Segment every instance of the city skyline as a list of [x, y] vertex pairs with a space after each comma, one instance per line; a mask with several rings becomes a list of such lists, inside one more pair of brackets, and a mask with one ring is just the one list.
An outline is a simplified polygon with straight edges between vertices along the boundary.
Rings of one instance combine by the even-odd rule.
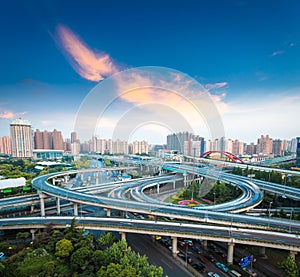
[[[57, 129], [62, 131], [64, 137], [68, 137], [73, 130], [76, 115], [84, 99], [97, 84], [113, 74], [130, 68], [152, 65], [173, 68], [190, 76], [202, 84], [215, 102], [222, 117], [226, 137], [243, 141], [248, 143], [255, 142], [261, 134], [269, 134], [271, 138], [290, 139], [299, 136], [300, 122], [296, 120], [300, 115], [299, 105], [300, 101], [300, 40], [298, 11], [300, 7], [299, 1], [273, 1], [272, 5], [264, 1], [198, 1], [149, 1], [139, 2], [133, 1], [91, 2], [83, 4], [75, 3], [70, 5], [65, 1], [50, 1], [32, 2], [14, 1], [4, 4], [1, 13], [1, 24], [5, 27], [1, 35], [7, 42], [1, 45], [0, 52], [2, 62], [0, 82], [1, 99], [0, 104], [0, 136], [9, 135], [9, 123], [16, 118], [26, 118], [32, 123], [33, 129]], [[172, 132], [165, 127], [151, 123], [133, 131], [132, 140], [146, 139], [153, 144], [166, 144], [166, 135]], [[112, 107], [102, 122], [100, 136], [106, 138], [111, 137], [111, 127], [120, 117], [118, 110], [129, 103], [138, 106], [132, 99], [120, 99], [119, 106]]]

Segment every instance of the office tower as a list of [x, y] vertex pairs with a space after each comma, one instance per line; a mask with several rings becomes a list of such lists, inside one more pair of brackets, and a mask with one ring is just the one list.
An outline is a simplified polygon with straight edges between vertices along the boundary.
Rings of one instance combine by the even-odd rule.
[[11, 155], [11, 141], [9, 136], [3, 136], [5, 137], [0, 137], [0, 153], [3, 154]]
[[10, 125], [11, 149], [12, 147], [12, 157], [17, 158], [31, 158], [33, 155], [32, 148], [33, 150], [33, 136], [31, 126], [29, 122], [29, 121], [20, 118], [12, 121]]
[[184, 151], [184, 141], [187, 141], [192, 138], [193, 134], [192, 133], [184, 132], [180, 132], [178, 133], [174, 133], [167, 136], [167, 148], [170, 150], [176, 150], [183, 154]]
[[290, 142], [289, 151], [292, 153], [296, 153], [297, 145], [297, 140], [298, 139], [294, 138], [293, 139], [292, 138]]
[[262, 134], [261, 137], [258, 139], [256, 153], [259, 154], [269, 155], [272, 154], [273, 146], [272, 139], [267, 134], [265, 138]]
[[300, 137], [297, 137], [296, 140], [297, 140], [296, 153], [296, 167], [299, 168], [300, 168]]
[[76, 132], [72, 132], [71, 135], [71, 143], [73, 143], [77, 141], [77, 133]]

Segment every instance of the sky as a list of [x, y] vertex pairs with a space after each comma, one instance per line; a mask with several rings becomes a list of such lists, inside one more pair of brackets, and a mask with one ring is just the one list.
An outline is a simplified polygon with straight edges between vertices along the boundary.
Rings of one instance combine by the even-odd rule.
[[[210, 0], [118, 1], [114, 0], [84, 1], [48, 0], [32, 1], [13, 0], [2, 2], [0, 12], [1, 39], [0, 48], [0, 136], [9, 135], [9, 125], [13, 119], [21, 117], [30, 121], [33, 129], [48, 130], [59, 129], [67, 139], [72, 131], [90, 124], [93, 132], [104, 138], [111, 138], [124, 129], [130, 140], [146, 140], [150, 143], [166, 143], [166, 135], [180, 129], [190, 130], [209, 139], [216, 128], [228, 138], [241, 140], [248, 143], [257, 141], [261, 134], [268, 134], [273, 138], [290, 139], [300, 135], [300, 36], [300, 2], [296, 0]], [[155, 72], [140, 72], [141, 68], [155, 67]], [[196, 83], [202, 87], [197, 92], [190, 85]], [[81, 140], [89, 139], [82, 134]], [[163, 76], [158, 75], [164, 70]], [[96, 98], [91, 97], [97, 92]]]

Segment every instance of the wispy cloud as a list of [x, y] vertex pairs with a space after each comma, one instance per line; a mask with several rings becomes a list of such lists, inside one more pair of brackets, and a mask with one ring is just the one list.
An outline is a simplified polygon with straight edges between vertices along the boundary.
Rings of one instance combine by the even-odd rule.
[[21, 116], [25, 114], [27, 113], [25, 112], [19, 112], [17, 113], [10, 110], [2, 109], [0, 109], [0, 118], [3, 119], [13, 119]]
[[100, 53], [96, 53], [89, 48], [81, 39], [68, 28], [62, 25], [58, 25], [57, 31], [59, 38], [58, 42], [64, 49], [69, 59], [71, 64], [78, 74], [79, 74], [84, 78], [88, 80], [98, 82], [118, 71], [118, 69], [108, 54]]
[[228, 83], [226, 82], [217, 82], [219, 83], [207, 84], [206, 83], [205, 88], [209, 90], [212, 90], [221, 88], [228, 85]]
[[277, 56], [282, 54], [286, 52], [283, 50], [277, 50], [279, 51], [275, 51], [271, 54], [272, 58], [273, 56]]

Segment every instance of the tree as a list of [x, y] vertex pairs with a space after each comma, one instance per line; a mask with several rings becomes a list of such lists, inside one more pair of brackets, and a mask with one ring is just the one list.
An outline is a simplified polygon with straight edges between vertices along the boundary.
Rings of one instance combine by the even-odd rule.
[[104, 250], [105, 249], [111, 246], [116, 240], [115, 236], [113, 236], [111, 232], [107, 232], [107, 233], [99, 237], [98, 241], [100, 248]]
[[279, 263], [279, 267], [285, 270], [286, 276], [287, 277], [298, 277], [299, 271], [299, 270], [295, 261], [292, 257], [288, 256], [283, 262]]
[[74, 252], [71, 257], [71, 266], [74, 271], [74, 272], [78, 272], [86, 270], [90, 262], [90, 259], [92, 255], [92, 250], [87, 247], [81, 247]]
[[140, 276], [138, 275], [137, 275], [135, 268], [134, 268], [131, 266], [124, 268], [119, 264], [111, 263], [106, 267], [102, 266], [98, 272], [97, 273], [97, 277], [116, 277], [114, 276], [123, 277], [135, 277]]
[[64, 258], [62, 259], [69, 257], [71, 253], [73, 250], [73, 246], [71, 241], [67, 239], [64, 238], [56, 243], [56, 248], [55, 255], [60, 258]]

